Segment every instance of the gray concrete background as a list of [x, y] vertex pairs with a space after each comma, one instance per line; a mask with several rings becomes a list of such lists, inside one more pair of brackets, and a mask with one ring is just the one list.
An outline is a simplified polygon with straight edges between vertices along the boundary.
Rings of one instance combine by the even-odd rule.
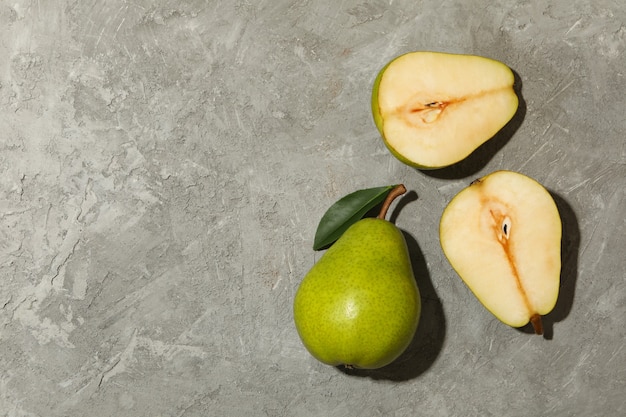
[[[554, 0], [342, 1], [272, 0], [50, 1], [16, 0], [0, 4], [0, 416], [626, 416], [626, 286], [624, 269], [626, 154], [625, 130], [626, 4], [620, 0]], [[408, 351], [393, 366], [374, 372], [349, 374], [316, 362], [301, 345], [292, 322], [291, 303], [300, 279], [321, 255], [310, 247], [321, 214], [335, 201], [352, 190], [403, 181], [411, 192], [395, 206], [393, 219], [407, 234], [424, 308], [418, 335]], [[512, 169], [536, 178], [554, 193], [564, 221], [562, 293], [544, 338], [504, 326], [483, 309], [452, 270], [440, 250], [437, 234], [438, 218], [449, 199], [474, 178], [498, 169]], [[517, 72], [522, 104], [516, 117], [500, 134], [457, 167], [424, 173], [403, 165], [387, 152], [372, 123], [369, 105], [371, 86], [378, 69], [397, 54], [422, 49], [483, 55], [503, 61]]]

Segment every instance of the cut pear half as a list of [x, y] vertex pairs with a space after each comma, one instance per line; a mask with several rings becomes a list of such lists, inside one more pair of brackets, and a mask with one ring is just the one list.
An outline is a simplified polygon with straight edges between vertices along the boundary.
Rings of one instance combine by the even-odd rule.
[[424, 169], [440, 168], [459, 162], [492, 137], [511, 120], [518, 108], [518, 98], [513, 88], [514, 75], [510, 68], [501, 62], [484, 57], [434, 52], [412, 52], [400, 56], [393, 60], [380, 71], [374, 83], [372, 98], [372, 110], [375, 123], [391, 153], [404, 163]]
[[440, 242], [445, 255], [454, 269], [482, 304], [502, 322], [514, 327], [521, 327], [531, 322], [537, 334], [543, 333], [541, 316], [550, 312], [554, 307], [558, 297], [560, 281], [562, 224], [557, 207], [550, 193], [538, 182], [522, 174], [510, 171], [496, 171], [474, 182], [455, 196], [446, 207], [440, 220]]

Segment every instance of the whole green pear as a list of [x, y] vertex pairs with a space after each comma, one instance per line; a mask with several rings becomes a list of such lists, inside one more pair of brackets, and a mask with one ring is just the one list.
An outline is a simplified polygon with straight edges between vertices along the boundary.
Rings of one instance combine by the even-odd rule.
[[392, 362], [407, 348], [415, 333], [419, 319], [421, 307], [419, 291], [415, 281], [407, 247], [403, 234], [394, 224], [384, 219], [384, 213], [381, 218], [364, 218], [352, 225], [327, 251], [305, 276], [298, 289], [294, 301], [294, 318], [297, 330], [304, 345], [315, 358], [328, 365], [368, 369], [380, 368]]

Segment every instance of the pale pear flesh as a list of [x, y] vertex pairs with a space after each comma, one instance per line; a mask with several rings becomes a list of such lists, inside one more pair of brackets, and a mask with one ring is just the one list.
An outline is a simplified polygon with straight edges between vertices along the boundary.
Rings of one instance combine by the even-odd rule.
[[541, 333], [540, 316], [547, 314], [553, 309], [557, 300], [560, 286], [562, 224], [557, 207], [550, 193], [539, 183], [525, 175], [510, 171], [497, 171], [476, 181], [456, 195], [444, 210], [440, 223], [440, 240], [442, 248], [451, 265], [483, 305], [501, 321], [513, 327], [521, 327], [532, 321], [537, 333]]
[[375, 82], [372, 97], [372, 108], [375, 122], [389, 150], [403, 162], [421, 168], [439, 168], [451, 165], [465, 158], [482, 144], [493, 137], [516, 113], [518, 106], [518, 98], [514, 90], [514, 75], [510, 68], [498, 61], [478, 56], [419, 51], [403, 55], [390, 62], [379, 74]]
[[365, 218], [352, 225], [324, 254], [303, 279], [297, 291], [294, 301], [294, 319], [298, 333], [308, 351], [317, 359], [329, 365], [369, 369], [379, 368], [392, 362], [406, 349], [413, 337], [417, 327], [421, 306], [418, 289], [414, 277], [406, 243], [401, 231], [391, 223], [382, 219]]

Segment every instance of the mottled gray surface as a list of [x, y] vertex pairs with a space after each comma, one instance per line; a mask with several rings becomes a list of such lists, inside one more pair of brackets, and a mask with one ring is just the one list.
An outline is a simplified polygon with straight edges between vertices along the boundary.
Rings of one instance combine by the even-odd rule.
[[[626, 416], [626, 287], [624, 267], [626, 158], [625, 133], [626, 4], [621, 0], [556, 0], [344, 1], [272, 0], [50, 1], [18, 0], [0, 2], [0, 416]], [[301, 345], [292, 322], [291, 304], [297, 285], [319, 256], [311, 247], [317, 223], [330, 204], [353, 190], [397, 182], [403, 182], [413, 192], [396, 205], [394, 220], [407, 234], [423, 298], [423, 318], [414, 344], [394, 366], [375, 372], [351, 375], [316, 362]], [[437, 240], [438, 219], [446, 202], [472, 179], [498, 169], [518, 170], [539, 180], [555, 194], [565, 225], [562, 293], [544, 339], [503, 325], [483, 309], [448, 265]], [[388, 153], [374, 127], [369, 110], [370, 85], [379, 69], [396, 54], [421, 49], [477, 54], [502, 60], [517, 72], [523, 102], [515, 119], [495, 138], [458, 166], [435, 172], [422, 172], [403, 165]]]

